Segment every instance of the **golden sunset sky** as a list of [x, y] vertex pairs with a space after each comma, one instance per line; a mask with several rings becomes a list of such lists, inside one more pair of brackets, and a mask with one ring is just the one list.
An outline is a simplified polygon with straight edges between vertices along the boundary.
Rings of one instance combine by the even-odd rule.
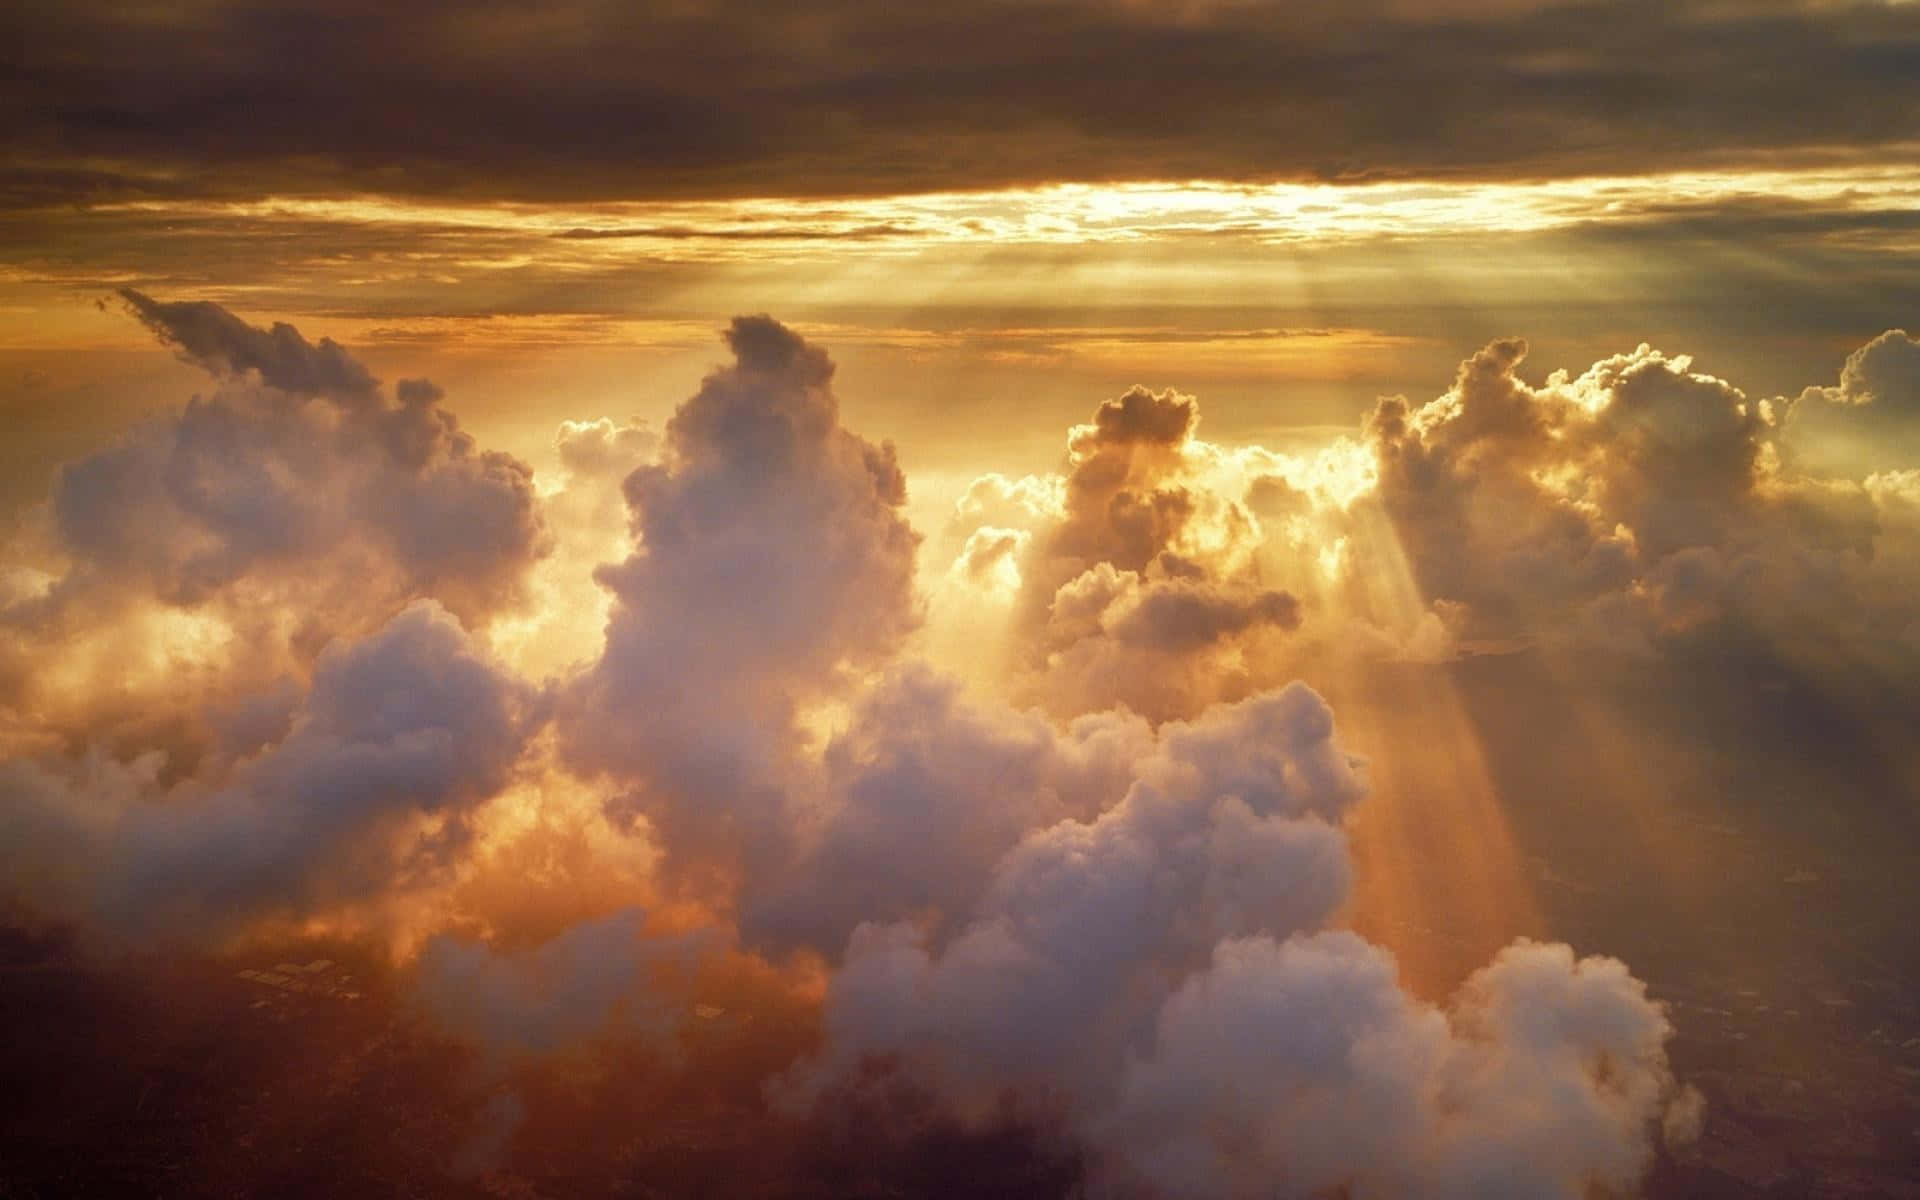
[[[1813, 1180], [1875, 1196], [1920, 1155], [1920, 959], [1909, 933], [1920, 803], [1920, 5], [1884, 0], [828, 0], [75, 2], [14, 4], [0, 32], [0, 999], [47, 1047], [2, 1063], [0, 1123], [0, 1193], [387, 1194], [403, 1176], [429, 1195], [1080, 1195], [1125, 1200], [1777, 1195]], [[299, 1055], [342, 1065], [317, 1092]]]

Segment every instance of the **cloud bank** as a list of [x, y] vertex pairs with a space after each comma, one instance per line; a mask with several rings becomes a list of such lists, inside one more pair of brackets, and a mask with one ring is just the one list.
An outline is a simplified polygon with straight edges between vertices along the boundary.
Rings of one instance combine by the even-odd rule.
[[1440, 0], [1274, 6], [1226, 1], [1151, 5], [1122, 0], [975, 0], [934, 11], [835, 3], [772, 12], [743, 0], [698, 0], [640, 19], [591, 0], [570, 0], [533, 18], [510, 6], [416, 5], [399, 26], [371, 8], [257, 3], [135, 11], [95, 1], [14, 14], [5, 101], [21, 117], [0, 147], [5, 199], [17, 207], [196, 193], [261, 195], [398, 193], [528, 199], [765, 194], [845, 195], [967, 189], [1039, 181], [1577, 175], [1689, 161], [1770, 163], [1789, 156], [1883, 160], [1916, 137], [1915, 14], [1902, 4], [1767, 0], [1732, 7], [1703, 0], [1469, 4]]
[[[221, 944], [311, 929], [386, 937], [429, 1017], [461, 1037], [535, 1057], [606, 1037], [663, 1039], [726, 1008], [691, 998], [725, 986], [752, 1013], [806, 1013], [765, 1087], [793, 1118], [876, 1087], [910, 1087], [962, 1126], [1014, 1119], [1066, 1138], [1099, 1186], [1119, 1196], [1579, 1196], [1633, 1190], [1663, 1140], [1697, 1118], [1697, 1101], [1667, 1064], [1668, 1013], [1619, 960], [1531, 940], [1504, 949], [1440, 1005], [1412, 993], [1386, 950], [1343, 927], [1354, 876], [1348, 829], [1368, 782], [1316, 680], [1362, 660], [1428, 664], [1491, 648], [1560, 645], [1629, 662], [1723, 645], [1831, 667], [1868, 658], [1895, 675], [1913, 661], [1920, 499], [1913, 471], [1873, 459], [1820, 467], [1819, 422], [1900, 423], [1915, 406], [1912, 339], [1892, 331], [1851, 358], [1834, 386], [1763, 399], [1649, 346], [1529, 382], [1519, 339], [1485, 346], [1433, 400], [1384, 399], [1351, 434], [1304, 454], [1203, 441], [1194, 397], [1134, 387], [1069, 431], [1057, 472], [979, 478], [925, 540], [906, 520], [907, 478], [894, 452], [843, 425], [828, 354], [768, 316], [738, 317], [724, 335], [728, 353], [661, 433], [585, 418], [559, 431], [560, 486], [539, 491], [527, 466], [473, 444], [429, 383], [383, 388], [342, 348], [204, 306], [127, 298], [164, 342], [217, 377], [218, 390], [67, 466], [6, 566], [0, 876], [9, 899], [119, 945]], [[537, 679], [512, 656], [597, 593], [605, 627]]]

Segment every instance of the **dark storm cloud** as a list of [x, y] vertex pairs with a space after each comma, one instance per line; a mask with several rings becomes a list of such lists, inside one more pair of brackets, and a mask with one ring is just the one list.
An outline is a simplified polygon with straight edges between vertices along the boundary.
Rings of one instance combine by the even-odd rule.
[[714, 0], [641, 8], [588, 0], [539, 9], [492, 4], [191, 3], [131, 9], [97, 1], [17, 11], [0, 55], [0, 100], [14, 117], [0, 194], [29, 203], [166, 194], [189, 175], [210, 192], [367, 191], [540, 197], [884, 192], [1058, 179], [1344, 177], [1457, 173], [1518, 176], [1754, 160], [1782, 152], [1865, 151], [1920, 134], [1920, 12], [1903, 6], [1776, 0], [1733, 6], [1701, 0], [1465, 5], [1446, 3], [1162, 6], [1099, 0], [980, 0], [945, 6], [781, 5]]

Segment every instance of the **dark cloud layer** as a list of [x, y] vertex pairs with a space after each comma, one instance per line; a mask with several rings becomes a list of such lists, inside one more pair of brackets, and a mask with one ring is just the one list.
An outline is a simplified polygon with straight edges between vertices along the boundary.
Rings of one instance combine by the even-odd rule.
[[0, 101], [12, 115], [0, 188], [13, 205], [209, 192], [369, 191], [537, 197], [869, 193], [1069, 179], [1322, 177], [1472, 173], [1519, 176], [1763, 159], [1785, 153], [1865, 154], [1920, 133], [1920, 11], [1881, 3], [1600, 0], [1583, 3], [1143, 4], [1109, 0], [973, 0], [959, 6], [777, 5], [720, 0], [638, 8], [592, 0], [539, 9], [508, 5], [309, 3], [16, 6], [0, 56]]

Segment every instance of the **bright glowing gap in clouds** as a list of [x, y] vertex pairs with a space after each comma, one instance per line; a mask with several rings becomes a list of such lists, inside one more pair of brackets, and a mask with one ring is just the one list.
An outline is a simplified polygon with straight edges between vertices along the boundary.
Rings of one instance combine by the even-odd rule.
[[1525, 183], [1422, 183], [1237, 185], [1205, 182], [1085, 185], [831, 201], [758, 199], [701, 202], [619, 203], [572, 207], [430, 204], [374, 197], [339, 199], [274, 198], [239, 203], [155, 202], [95, 206], [94, 213], [435, 226], [447, 232], [515, 233], [571, 243], [570, 252], [585, 257], [631, 255], [635, 243], [698, 245], [703, 257], [730, 246], [741, 256], [765, 251], [769, 243], [916, 247], [932, 243], [1082, 244], [1186, 236], [1229, 236], [1276, 242], [1549, 230], [1587, 222], [1629, 222], [1694, 213], [1801, 206], [1825, 211], [1902, 212], [1920, 203], [1920, 171], [1903, 167], [1830, 170], [1686, 173]]

